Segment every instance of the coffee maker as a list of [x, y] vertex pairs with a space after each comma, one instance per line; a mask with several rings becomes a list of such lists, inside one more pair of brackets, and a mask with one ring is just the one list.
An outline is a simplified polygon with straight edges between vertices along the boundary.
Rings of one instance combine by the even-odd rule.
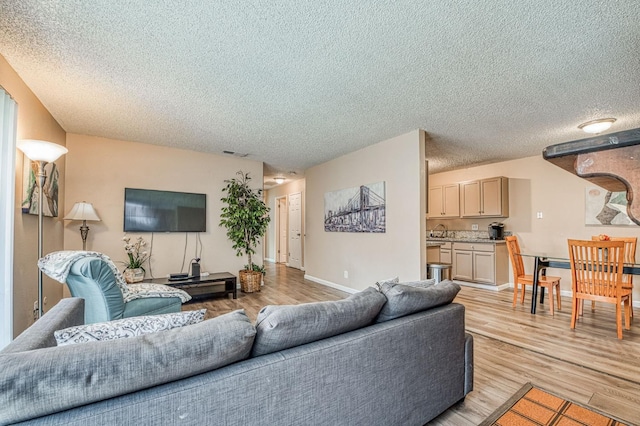
[[488, 225], [488, 229], [489, 239], [494, 240], [503, 240], [504, 238], [504, 223], [493, 222], [492, 223]]

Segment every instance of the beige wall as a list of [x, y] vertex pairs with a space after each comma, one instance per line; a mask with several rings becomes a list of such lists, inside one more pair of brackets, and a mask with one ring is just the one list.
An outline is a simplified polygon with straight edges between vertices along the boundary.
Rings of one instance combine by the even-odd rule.
[[[612, 236], [640, 236], [640, 226], [585, 226], [585, 196], [586, 188], [596, 186], [546, 161], [540, 156], [526, 158], [437, 174], [429, 175], [429, 186], [436, 186], [440, 184], [498, 176], [509, 177], [510, 217], [505, 219], [498, 219], [505, 224], [505, 230], [510, 231], [518, 237], [522, 250], [564, 257], [568, 257], [567, 238], [590, 239], [592, 235], [603, 233]], [[480, 230], [486, 230], [488, 224], [496, 219], [438, 219], [427, 221], [429, 230], [438, 223], [445, 223], [448, 229], [462, 229], [471, 230], [471, 223], [477, 223]], [[561, 284], [562, 289], [568, 292], [571, 288], [569, 271], [554, 269], [548, 274], [562, 277]], [[536, 219], [536, 212], [543, 212], [543, 219]], [[531, 273], [532, 263], [527, 265], [527, 271]], [[510, 281], [513, 276], [510, 270]]]
[[[86, 249], [105, 253], [121, 268], [126, 257], [122, 243], [123, 231], [124, 187], [203, 193], [207, 194], [207, 231], [200, 234], [202, 249], [201, 271], [215, 272], [226, 271], [236, 274], [246, 262], [246, 257], [236, 257], [224, 228], [218, 226], [222, 204], [224, 180], [233, 178], [238, 170], [249, 172], [255, 187], [261, 187], [263, 181], [262, 162], [139, 143], [73, 134], [68, 134], [67, 141], [68, 148], [66, 205], [71, 208], [75, 202], [84, 201], [91, 202], [101, 218], [101, 222], [88, 222], [90, 228]], [[162, 277], [181, 270], [184, 258], [184, 271], [188, 273], [190, 260], [196, 256], [196, 233], [154, 233], [153, 238], [153, 255], [150, 268], [146, 268], [148, 276]], [[66, 222], [64, 229], [64, 248], [68, 250], [81, 249], [82, 245], [79, 229], [81, 222]], [[132, 233], [133, 238], [140, 235], [150, 244], [151, 233]], [[262, 253], [262, 247], [258, 247], [257, 253]], [[185, 253], [185, 235], [187, 248]]]
[[[306, 183], [305, 179], [299, 179], [276, 187], [266, 191], [266, 202], [270, 209], [270, 218], [271, 218], [265, 239], [265, 258], [273, 261], [277, 261], [276, 248], [276, 199], [282, 197], [287, 197], [292, 194], [301, 193], [302, 215], [301, 229], [304, 236], [305, 232], [305, 191]], [[302, 255], [301, 259], [303, 270], [304, 268], [305, 242], [303, 237], [302, 242]]]
[[[372, 285], [378, 280], [395, 276], [403, 280], [419, 279], [424, 276], [425, 246], [424, 219], [425, 215], [424, 193], [424, 147], [424, 131], [416, 130], [409, 133], [387, 140], [306, 170], [306, 256], [305, 267], [308, 278], [349, 289], [360, 290]], [[385, 234], [324, 232], [324, 193], [380, 181], [386, 181], [386, 230]], [[344, 278], [343, 271], [348, 271], [349, 278]]]
[[[14, 319], [14, 338], [33, 322], [33, 304], [37, 299], [37, 289], [38, 273], [37, 264], [38, 230], [38, 217], [34, 215], [22, 214], [21, 208], [23, 185], [23, 154], [18, 149], [16, 157], [16, 175], [14, 241], [14, 272], [13, 295]], [[39, 139], [65, 145], [65, 132], [1, 55], [0, 57], [0, 85], [18, 102], [17, 139]], [[65, 166], [66, 160], [64, 156], [55, 162], [60, 172], [59, 185], [59, 217], [53, 218], [45, 217], [43, 221], [43, 253], [63, 249], [63, 224], [62, 219], [65, 209]], [[62, 285], [44, 276], [43, 285], [43, 293], [48, 302], [44, 309], [47, 310], [62, 298]]]

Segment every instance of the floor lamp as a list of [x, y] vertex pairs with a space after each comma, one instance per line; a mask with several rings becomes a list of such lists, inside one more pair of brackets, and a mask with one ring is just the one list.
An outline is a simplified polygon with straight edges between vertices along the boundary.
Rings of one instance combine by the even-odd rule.
[[[37, 163], [38, 169], [36, 180], [39, 192], [38, 207], [38, 259], [43, 258], [43, 246], [42, 242], [43, 232], [43, 208], [44, 198], [43, 189], [47, 177], [44, 168], [45, 164], [56, 160], [60, 157], [68, 152], [67, 148], [54, 143], [40, 140], [22, 140], [17, 142], [17, 148], [21, 150], [30, 160]], [[42, 271], [38, 269], [38, 319], [43, 315], [43, 275]]]
[[99, 221], [101, 220], [97, 214], [91, 203], [82, 202], [75, 203], [73, 207], [69, 213], [63, 219], [68, 220], [82, 221], [82, 225], [80, 228], [81, 236], [83, 243], [83, 251], [86, 250], [86, 242], [88, 234], [89, 228], [86, 224], [87, 221]]

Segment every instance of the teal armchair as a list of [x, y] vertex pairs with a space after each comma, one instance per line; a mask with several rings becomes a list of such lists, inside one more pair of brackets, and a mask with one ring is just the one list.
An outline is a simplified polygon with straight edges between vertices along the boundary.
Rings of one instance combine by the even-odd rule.
[[66, 282], [72, 296], [85, 299], [85, 324], [108, 321], [136, 316], [149, 315], [154, 315], [177, 312], [181, 311], [182, 300], [178, 297], [150, 297], [140, 298], [125, 302], [122, 292], [116, 281], [115, 276], [109, 264], [100, 258], [87, 257], [76, 260], [71, 266]]

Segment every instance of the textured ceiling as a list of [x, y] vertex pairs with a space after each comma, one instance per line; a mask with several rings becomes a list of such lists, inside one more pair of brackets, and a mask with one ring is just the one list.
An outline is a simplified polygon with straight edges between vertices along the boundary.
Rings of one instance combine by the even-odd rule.
[[618, 118], [611, 132], [640, 127], [640, 2], [636, 0], [602, 0], [364, 1], [247, 0], [243, 1], [67, 1], [0, 0], [0, 51], [66, 131], [216, 153], [228, 150], [265, 162], [265, 177], [295, 170], [300, 177], [306, 168], [420, 127], [429, 133], [427, 152], [432, 172], [540, 154], [545, 145], [586, 137], [575, 126], [584, 121], [611, 116]]

